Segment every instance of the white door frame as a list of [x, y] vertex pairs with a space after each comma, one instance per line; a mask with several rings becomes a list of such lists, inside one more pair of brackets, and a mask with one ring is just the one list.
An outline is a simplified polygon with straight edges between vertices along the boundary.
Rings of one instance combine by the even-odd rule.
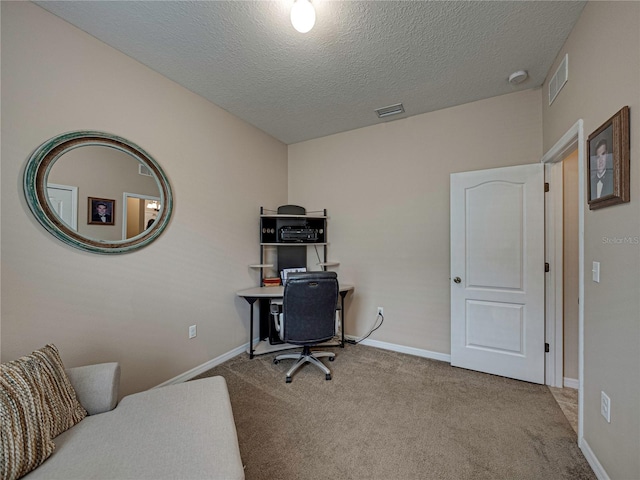
[[[579, 380], [578, 393], [578, 445], [582, 447], [583, 439], [584, 385], [584, 214], [585, 194], [584, 190], [585, 160], [585, 142], [583, 126], [583, 120], [579, 119], [550, 150], [542, 156], [541, 162], [545, 164], [545, 170], [552, 169], [551, 164], [560, 162], [577, 148], [578, 152], [578, 205], [579, 281], [578, 294], [579, 298], [578, 315], [579, 330], [578, 373]], [[548, 315], [546, 323], [547, 331], [547, 339], [551, 339], [553, 347], [547, 356], [546, 381], [547, 385], [562, 386], [563, 381], [562, 374], [563, 351], [562, 346], [562, 316], [556, 313], [562, 311], [562, 305], [557, 305], [557, 300], [562, 303], [562, 270], [561, 265], [554, 265], [550, 270], [548, 280], [554, 289], [554, 293], [546, 296], [546, 301], [545, 309]], [[562, 223], [558, 226], [556, 215], [553, 220], [549, 218], [546, 225], [547, 235], [547, 245], [554, 248], [552, 255], [555, 259], [562, 258], [562, 242], [557, 242], [558, 238], [562, 239]], [[556, 212], [561, 211], [562, 203], [562, 195], [552, 195], [547, 198], [550, 205], [546, 212]]]
[[545, 383], [550, 386], [563, 388], [563, 357], [564, 342], [563, 327], [564, 322], [563, 301], [564, 297], [563, 234], [563, 172], [562, 159], [566, 158], [563, 153], [557, 162], [545, 162], [545, 182], [551, 186], [545, 197], [545, 262], [550, 265], [550, 270], [545, 279], [545, 342], [551, 347], [545, 358]]

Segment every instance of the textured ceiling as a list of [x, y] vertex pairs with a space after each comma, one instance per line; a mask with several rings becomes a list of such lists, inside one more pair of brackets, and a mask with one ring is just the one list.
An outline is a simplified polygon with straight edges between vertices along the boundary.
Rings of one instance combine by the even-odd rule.
[[[406, 112], [393, 120], [541, 85], [554, 60], [585, 5], [583, 1], [345, 1], [313, 0], [317, 14], [316, 26], [306, 35], [293, 30], [288, 17], [292, 0], [264, 1], [47, 1], [37, 4], [287, 144], [380, 123], [373, 109], [403, 102]], [[521, 69], [529, 71], [529, 79], [516, 87], [506, 81], [510, 73]]]

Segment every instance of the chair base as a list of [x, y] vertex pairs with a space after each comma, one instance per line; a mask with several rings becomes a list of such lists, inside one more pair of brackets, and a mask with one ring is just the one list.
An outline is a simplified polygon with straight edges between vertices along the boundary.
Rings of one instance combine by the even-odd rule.
[[318, 351], [311, 352], [310, 347], [308, 346], [304, 346], [302, 352], [294, 354], [281, 354], [273, 359], [274, 364], [278, 364], [282, 359], [297, 359], [297, 361], [289, 370], [286, 374], [286, 383], [291, 383], [292, 379], [292, 374], [303, 365], [307, 363], [313, 364], [324, 372], [326, 380], [331, 380], [331, 372], [318, 358], [328, 357], [329, 361], [333, 361], [336, 355], [332, 352]]

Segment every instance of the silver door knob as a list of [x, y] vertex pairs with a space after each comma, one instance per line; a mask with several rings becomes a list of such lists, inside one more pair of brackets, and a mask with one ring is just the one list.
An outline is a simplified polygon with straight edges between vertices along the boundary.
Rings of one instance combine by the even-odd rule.
[[461, 278], [459, 277], [455, 277], [453, 280], [454, 282], [458, 284], [461, 283]]

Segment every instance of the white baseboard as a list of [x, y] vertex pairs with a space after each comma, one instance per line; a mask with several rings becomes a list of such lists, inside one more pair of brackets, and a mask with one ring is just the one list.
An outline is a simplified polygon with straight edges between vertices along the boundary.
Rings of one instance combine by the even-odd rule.
[[596, 456], [584, 438], [582, 438], [579, 445], [586, 459], [594, 472], [596, 476], [599, 480], [610, 480], [610, 478], [603, 467], [598, 460]]
[[[445, 354], [411, 347], [374, 340], [366, 339], [359, 343], [363, 345], [384, 349], [426, 358], [442, 361], [450, 363], [451, 359], [450, 354]], [[354, 340], [358, 340], [358, 337], [354, 337], [345, 335], [345, 338], [349, 338]]]
[[579, 381], [580, 380], [571, 378], [565, 377], [563, 379], [563, 386], [569, 388], [575, 389], [579, 389]]
[[160, 388], [169, 385], [183, 383], [214, 367], [223, 363], [228, 360], [248, 351], [249, 343], [245, 343], [245, 344], [206, 362], [192, 369], [162, 383], [152, 388]]

